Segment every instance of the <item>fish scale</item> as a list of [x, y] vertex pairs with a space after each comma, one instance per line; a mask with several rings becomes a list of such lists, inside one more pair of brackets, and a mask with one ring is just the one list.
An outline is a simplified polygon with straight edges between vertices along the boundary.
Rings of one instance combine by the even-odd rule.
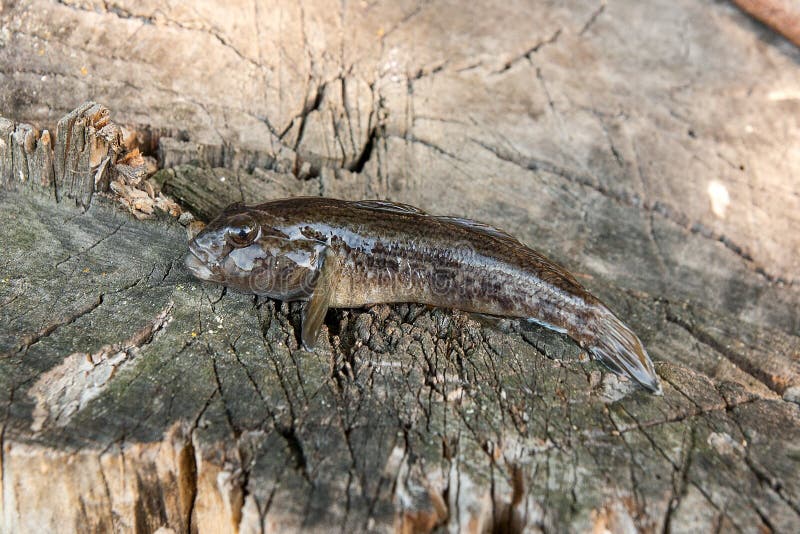
[[315, 197], [298, 197], [249, 206], [238, 203], [227, 208], [190, 242], [186, 264], [196, 277], [236, 289], [283, 300], [306, 300], [301, 337], [305, 347], [312, 350], [329, 307], [354, 307], [384, 302], [415, 302], [485, 314], [527, 319], [570, 336], [595, 359], [616, 373], [630, 377], [653, 393], [661, 390], [652, 362], [640, 340], [608, 307], [586, 290], [567, 270], [505, 232], [484, 223], [461, 218], [431, 215], [411, 206], [383, 201], [348, 201]]

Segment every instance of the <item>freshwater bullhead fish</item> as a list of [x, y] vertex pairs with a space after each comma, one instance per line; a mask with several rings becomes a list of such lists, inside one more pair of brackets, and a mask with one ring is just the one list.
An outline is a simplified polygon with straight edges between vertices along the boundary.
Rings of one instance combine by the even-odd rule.
[[430, 215], [411, 206], [383, 201], [347, 201], [315, 197], [278, 200], [252, 206], [235, 204], [227, 208], [190, 241], [186, 264], [195, 277], [243, 291], [278, 299], [306, 301], [302, 323], [301, 341], [307, 349], [312, 350], [329, 307], [358, 307], [374, 303], [413, 302], [458, 309], [468, 312], [527, 319], [568, 335], [597, 360], [617, 374], [628, 376], [653, 393], [662, 391], [652, 363], [639, 338], [598, 299], [587, 291], [568, 271], [499, 229], [468, 219]]

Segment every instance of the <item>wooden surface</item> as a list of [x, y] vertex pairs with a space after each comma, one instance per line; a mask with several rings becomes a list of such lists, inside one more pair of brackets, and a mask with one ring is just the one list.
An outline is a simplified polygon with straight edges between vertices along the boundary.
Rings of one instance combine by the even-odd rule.
[[[0, 530], [5, 531], [318, 531], [699, 531], [797, 531], [800, 526], [800, 246], [799, 139], [800, 79], [797, 50], [726, 3], [581, 2], [525, 5], [420, 3], [186, 3], [33, 1], [7, 4], [0, 13], [0, 184]], [[665, 387], [664, 397], [649, 396], [582, 359], [579, 349], [563, 336], [509, 321], [488, 325], [457, 312], [407, 305], [332, 311], [320, 351], [310, 353], [298, 349], [299, 307], [221, 290], [192, 280], [182, 265], [187, 229], [158, 208], [150, 218], [129, 199], [148, 187], [151, 201], [172, 210], [159, 189], [202, 220], [229, 202], [306, 194], [405, 201], [435, 213], [470, 216], [501, 226], [568, 267], [635, 328], [650, 351]], [[145, 161], [131, 156], [134, 144], [169, 168], [144, 181]]]

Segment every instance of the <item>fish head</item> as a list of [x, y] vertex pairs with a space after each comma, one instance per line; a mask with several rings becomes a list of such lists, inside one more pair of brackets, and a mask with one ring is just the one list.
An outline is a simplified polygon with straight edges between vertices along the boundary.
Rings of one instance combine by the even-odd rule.
[[190, 272], [199, 279], [220, 284], [242, 291], [287, 300], [307, 297], [312, 291], [325, 249], [325, 243], [299, 235], [287, 233], [276, 216], [239, 204], [235, 204], [227, 208], [190, 241], [185, 263]]

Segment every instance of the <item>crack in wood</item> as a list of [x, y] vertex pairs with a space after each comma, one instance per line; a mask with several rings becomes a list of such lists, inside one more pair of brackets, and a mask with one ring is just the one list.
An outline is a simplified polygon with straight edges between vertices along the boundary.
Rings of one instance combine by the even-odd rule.
[[13, 353], [9, 353], [0, 355], [0, 359], [9, 358], [15, 354], [23, 351], [27, 352], [29, 348], [50, 335], [60, 328], [71, 324], [98, 308], [103, 302], [104, 294], [100, 294], [94, 300], [83, 306], [74, 312], [52, 322], [34, 333], [23, 336], [17, 350]]
[[592, 13], [589, 18], [586, 22], [582, 27], [578, 33], [579, 36], [583, 36], [596, 22], [599, 16], [603, 14], [605, 10], [606, 6], [606, 0], [601, 0], [600, 4]]
[[515, 154], [507, 150], [490, 145], [479, 139], [471, 138], [470, 140], [488, 151], [500, 159], [532, 172], [545, 172], [589, 188], [621, 204], [654, 213], [694, 234], [720, 243], [741, 259], [750, 270], [772, 283], [794, 286], [797, 280], [770, 273], [739, 245], [723, 234], [719, 234], [699, 222], [692, 222], [680, 211], [660, 201], [644, 202], [637, 196], [626, 191], [617, 191], [602, 184], [595, 177], [571, 170], [543, 159]]
[[721, 354], [732, 363], [757, 380], [770, 390], [781, 396], [786, 388], [790, 384], [785, 377], [775, 375], [767, 372], [748, 359], [729, 347], [713, 336], [706, 332], [697, 328], [690, 322], [671, 311], [668, 306], [665, 317], [667, 321], [680, 327], [696, 340]]
[[519, 62], [525, 60], [530, 62], [533, 55], [540, 51], [544, 47], [556, 43], [564, 28], [558, 28], [548, 37], [539, 41], [522, 53], [505, 62], [505, 64], [500, 68], [494, 71], [493, 74], [502, 74], [509, 70]]
[[77, 252], [77, 253], [57, 262], [54, 266], [56, 268], [71, 260], [79, 257], [85, 254], [116, 234], [126, 223], [128, 221], [124, 220], [121, 223], [111, 230], [111, 231], [92, 243], [91, 245]]
[[[179, 531], [201, 529], [210, 516], [242, 530], [272, 528], [289, 530], [293, 527], [357, 529], [375, 531], [392, 530], [404, 516], [417, 518], [403, 525], [422, 525], [426, 514], [440, 531], [484, 525], [487, 529], [514, 529], [518, 516], [522, 527], [543, 530], [591, 530], [593, 506], [603, 506], [606, 495], [631, 497], [618, 506], [621, 518], [640, 528], [687, 529], [687, 517], [696, 518], [700, 527], [751, 530], [768, 526], [778, 529], [797, 518], [786, 513], [774, 490], [794, 501], [791, 467], [782, 481], [775, 473], [783, 464], [770, 462], [770, 448], [762, 443], [751, 446], [753, 467], [744, 466], [740, 457], [726, 457], [701, 441], [704, 432], [737, 416], [747, 432], [758, 432], [760, 427], [740, 417], [753, 402], [764, 407], [764, 417], [775, 417], [785, 402], [760, 400], [746, 388], [728, 390], [729, 384], [708, 382], [683, 366], [659, 362], [658, 371], [665, 376], [665, 396], [654, 400], [607, 379], [593, 365], [585, 368], [570, 360], [562, 347], [544, 336], [533, 345], [523, 332], [478, 327], [455, 314], [406, 305], [378, 306], [367, 312], [349, 310], [332, 312], [327, 323], [332, 352], [307, 353], [299, 350], [295, 331], [299, 323], [299, 307], [213, 290], [188, 279], [173, 242], [183, 242], [182, 229], [152, 243], [169, 223], [160, 221], [143, 224], [134, 222], [103, 245], [94, 244], [91, 259], [103, 259], [110, 245], [133, 238], [148, 243], [129, 254], [117, 251], [132, 263], [161, 246], [165, 249], [137, 265], [138, 273], [149, 273], [133, 282], [136, 290], [120, 296], [129, 305], [117, 307], [117, 299], [107, 298], [102, 310], [115, 310], [93, 315], [77, 324], [91, 323], [94, 330], [114, 329], [130, 315], [144, 318], [170, 300], [174, 300], [173, 323], [158, 343], [147, 344], [136, 365], [69, 428], [37, 437], [37, 455], [57, 454], [63, 442], [80, 449], [106, 445], [110, 436], [119, 439], [119, 447], [105, 447], [100, 459], [105, 467], [90, 490], [78, 486], [79, 477], [70, 480], [63, 494], [91, 495], [91, 491], [99, 492], [101, 506], [94, 509], [88, 499], [60, 512], [86, 522], [98, 515], [121, 514], [104, 524], [116, 527], [129, 520], [124, 511], [125, 499], [116, 487], [118, 473], [109, 463], [121, 458], [125, 472], [119, 478], [145, 490], [135, 498], [136, 513], [130, 523], [146, 528], [152, 520]], [[629, 20], [626, 9], [614, 9], [613, 17], [595, 2], [576, 9], [560, 7], [546, 12], [547, 18], [534, 10], [524, 14], [546, 28], [561, 25], [568, 30], [554, 36], [554, 64], [543, 65], [536, 74], [542, 86], [533, 100], [547, 112], [541, 133], [518, 135], [516, 115], [505, 121], [510, 101], [513, 115], [536, 79], [530, 69], [527, 76], [492, 78], [488, 67], [459, 77], [457, 73], [476, 68], [509, 48], [507, 43], [521, 43], [531, 35], [528, 20], [523, 21], [524, 31], [513, 34], [514, 16], [499, 20], [509, 25], [505, 36], [493, 33], [488, 38], [477, 33], [484, 27], [497, 27], [493, 18], [469, 27], [470, 42], [460, 51], [449, 46], [456, 36], [442, 35], [442, 24], [450, 22], [450, 7], [442, 5], [428, 11], [423, 4], [393, 7], [394, 11], [384, 13], [382, 5], [356, 6], [341, 2], [327, 16], [308, 3], [301, 7], [301, 26], [296, 25], [297, 10], [286, 11], [278, 4], [279, 25], [266, 28], [272, 12], [253, 2], [256, 35], [248, 34], [250, 20], [242, 22], [242, 36], [226, 33], [222, 22], [206, 29], [169, 32], [182, 36], [189, 31], [232, 68], [240, 66], [244, 72], [275, 67], [275, 85], [266, 72], [253, 83], [264, 85], [252, 88], [243, 83], [244, 101], [228, 102], [228, 95], [204, 95], [196, 85], [187, 96], [180, 88], [189, 85], [175, 73], [176, 88], [143, 86], [137, 80], [103, 79], [93, 66], [108, 66], [129, 76], [131, 72], [148, 72], [150, 64], [136, 54], [157, 41], [141, 39], [143, 47], [133, 50], [126, 61], [124, 49], [91, 40], [81, 44], [84, 35], [96, 40], [106, 34], [93, 32], [47, 36], [45, 24], [37, 28], [34, 13], [27, 14], [39, 38], [21, 37], [12, 27], [11, 35], [20, 49], [43, 42], [53, 45], [46, 53], [75, 54], [77, 58], [92, 57], [92, 80], [82, 82], [79, 76], [67, 76], [51, 82], [62, 88], [76, 81], [79, 88], [92, 84], [100, 93], [117, 90], [139, 92], [149, 101], [181, 102], [182, 119], [201, 123], [201, 130], [184, 139], [183, 158], [206, 150], [203, 161], [214, 166], [238, 166], [252, 170], [258, 166], [277, 172], [256, 174], [250, 190], [246, 174], [185, 174], [185, 179], [203, 188], [225, 176], [234, 197], [285, 196], [323, 192], [330, 195], [373, 195], [414, 202], [428, 202], [441, 209], [459, 209], [438, 195], [448, 188], [429, 189], [425, 172], [449, 181], [459, 177], [457, 163], [468, 168], [479, 160], [459, 143], [474, 131], [495, 130], [507, 133], [514, 143], [526, 142], [526, 147], [555, 132], [577, 152], [599, 149], [594, 141], [562, 138], [582, 125], [583, 117], [573, 114], [578, 100], [575, 77], [564, 73], [563, 55], [577, 51], [590, 55], [600, 68], [585, 72], [589, 81], [599, 73], [608, 84], [620, 73], [619, 66], [609, 62], [600, 41], [608, 33], [619, 36]], [[536, 161], [531, 171], [552, 173], [566, 180], [555, 184], [552, 202], [565, 190], [569, 202], [584, 201], [567, 181], [595, 190], [620, 204], [647, 211], [646, 233], [635, 237], [662, 262], [680, 262], [671, 252], [669, 241], [652, 223], [656, 214], [691, 232], [722, 244], [758, 273], [759, 266], [744, 247], [686, 218], [678, 211], [632, 193], [615, 191], [606, 179], [577, 166], [573, 169], [546, 161]], [[598, 277], [593, 280], [648, 337], [659, 360], [688, 361], [696, 337], [683, 335], [661, 313], [670, 303], [609, 286]], [[24, 495], [25, 480], [31, 480], [39, 470], [20, 464], [19, 442], [29, 440], [24, 413], [31, 401], [24, 399], [28, 386], [17, 377], [0, 371], [0, 387], [9, 384], [17, 389], [0, 430], [0, 467], [5, 485], [20, 510], [37, 499]], [[502, 212], [536, 213], [537, 208], [523, 202], [503, 204], [530, 175], [500, 177], [501, 189], [489, 196], [485, 214], [503, 220]], [[786, 357], [772, 340], [749, 335], [768, 336], [767, 319], [758, 317], [733, 337], [748, 343], [740, 357], [753, 362], [749, 351], [760, 348], [768, 358]], [[600, 126], [581, 135], [600, 134], [600, 149], [612, 169], [630, 170], [623, 147], [615, 145], [616, 126], [604, 125], [599, 111]], [[97, 286], [117, 284], [122, 268], [112, 281], [65, 275], [61, 279], [72, 291], [55, 302], [54, 311], [73, 295], [110, 294]], [[752, 483], [748, 498], [728, 499], [729, 481], [714, 479], [710, 467], [727, 468], [728, 463]], [[4, 369], [19, 366], [21, 378], [37, 377], [52, 364], [44, 350], [31, 351], [30, 358], [12, 358]], [[649, 89], [672, 98], [703, 97], [703, 76], [697, 76], [677, 94], [675, 79], [660, 80]], [[145, 446], [163, 447], [179, 457], [178, 464], [153, 474], [145, 457], [137, 452]], [[3, 314], [29, 313], [23, 308], [49, 301], [26, 296], [9, 297], [3, 292]], [[714, 309], [691, 326], [701, 329], [714, 328], [714, 320], [732, 321], [721, 313], [734, 314], [743, 299], [735, 298], [718, 315]], [[680, 132], [683, 141], [687, 127], [699, 133], [696, 138], [705, 141], [712, 135], [700, 131], [702, 121], [714, 118], [698, 116], [694, 126], [668, 120], [665, 134]], [[96, 217], [96, 206], [74, 221], [79, 227], [102, 224], [105, 233], [120, 221]], [[161, 437], [164, 424], [188, 424], [195, 417], [189, 435], [168, 443]], [[743, 280], [755, 287], [736, 259], [723, 252], [714, 256], [732, 263], [730, 286]], [[72, 327], [52, 340], [72, 350], [86, 350], [86, 337], [72, 339]], [[699, 48], [690, 31], [683, 36], [693, 54], [687, 61], [709, 60], [707, 40]], [[51, 263], [80, 253], [73, 242], [52, 243], [58, 255], [48, 257]], [[32, 72], [20, 74], [11, 91], [35, 86], [37, 68], [24, 67]], [[279, 128], [284, 128], [283, 118], [276, 118], [292, 99], [290, 115], [300, 108], [286, 130], [277, 132], [269, 120], [280, 121]], [[271, 149], [243, 156], [246, 146], [232, 144], [237, 134], [242, 142], [266, 143]], [[212, 136], [215, 130], [222, 146], [192, 147], [196, 135]], [[746, 57], [767, 79], [762, 50]], [[136, 19], [137, 8], [110, 1], [121, 7], [115, 17]], [[623, 133], [639, 136], [644, 128], [658, 128], [661, 124], [628, 125]], [[525, 51], [530, 62], [543, 58], [542, 42]], [[744, 313], [760, 314], [762, 301], [779, 290], [757, 294], [760, 300]], [[93, 20], [110, 20], [118, 27], [136, 27], [87, 12], [88, 8], [79, 14]], [[489, 86], [488, 97], [475, 95], [485, 78], [499, 83]], [[642, 64], [634, 53], [623, 60], [625, 68], [639, 68]], [[183, 495], [167, 521], [165, 511], [176, 493]], [[184, 22], [173, 11], [165, 15], [167, 27]], [[491, 173], [501, 163], [478, 152]], [[589, 193], [583, 214], [603, 199]], [[209, 311], [224, 317], [223, 329], [209, 321]], [[695, 14], [715, 7], [690, 8], [686, 4], [674, 9]], [[365, 32], [356, 39], [347, 32], [355, 21]], [[504, 59], [525, 63], [526, 57], [509, 54], [494, 66], [502, 68]], [[794, 452], [781, 432], [769, 438]], [[399, 507], [401, 488], [412, 498], [408, 507]], [[456, 101], [448, 103], [446, 90], [464, 90]], [[44, 103], [36, 113], [51, 114], [57, 103]], [[664, 280], [658, 291], [676, 290], [676, 281]], [[29, 64], [44, 65], [42, 72], [58, 71], [42, 58]], [[469, 120], [459, 121], [446, 116], [462, 116], [473, 102], [478, 112], [466, 111]], [[16, 273], [14, 262], [0, 260], [4, 272]], [[558, 205], [553, 216], [571, 215], [576, 212]], [[529, 160], [511, 153], [519, 167], [527, 169]], [[670, 173], [653, 173], [646, 179], [677, 178]], [[394, 449], [399, 449], [398, 466], [388, 465]], [[617, 419], [609, 423], [605, 407], [616, 410]], [[638, 277], [634, 261], [620, 264]], [[575, 251], [603, 243], [575, 243]], [[633, 105], [628, 109], [632, 116], [648, 109]], [[785, 428], [796, 428], [796, 419], [786, 417]], [[255, 64], [245, 56], [251, 50], [258, 50]], [[473, 180], [476, 190], [494, 182]], [[404, 47], [404, 38], [414, 35], [413, 47]], [[709, 251], [716, 243], [694, 240]], [[570, 54], [568, 60], [581, 64], [581, 54]], [[161, 499], [153, 487], [170, 488]], [[615, 206], [611, 215], [633, 214]], [[639, 95], [649, 107], [653, 93]], [[170, 113], [159, 110], [158, 120], [170, 119]], [[685, 115], [695, 117], [696, 108], [686, 106]], [[504, 118], [496, 122], [484, 116], [496, 113]], [[442, 50], [431, 50], [429, 43], [443, 43]], [[52, 218], [40, 217], [39, 224], [54, 224]], [[142, 111], [131, 105], [124, 112], [134, 114]], [[775, 287], [785, 281], [771, 273]], [[363, 51], [362, 39], [376, 50]], [[41, 205], [42, 213], [61, 208]], [[247, 42], [247, 49], [234, 50], [239, 42]], [[766, 477], [763, 481], [752, 471], [756, 467]], [[319, 80], [329, 80], [323, 95]], [[213, 85], [215, 92], [233, 85]], [[248, 125], [238, 131], [234, 123], [238, 121]], [[602, 134], [606, 134], [607, 149], [602, 150]], [[723, 149], [728, 140], [713, 139]], [[310, 178], [310, 188], [296, 185]], [[397, 174], [420, 174], [410, 180]], [[113, 504], [114, 510], [106, 510], [104, 499]], [[476, 9], [465, 4], [455, 11]], [[770, 54], [773, 66], [783, 64]], [[765, 291], [761, 281], [753, 292]], [[422, 167], [413, 155], [423, 155]], [[748, 160], [748, 170], [760, 162]], [[413, 83], [431, 76], [430, 83]], [[250, 119], [269, 114], [258, 123]], [[721, 171], [741, 172], [732, 166]], [[93, 429], [91, 423], [106, 427], [101, 430]], [[596, 98], [616, 96], [601, 92]], [[278, 71], [291, 72], [289, 80]], [[397, 59], [398, 64], [379, 69]], [[361, 77], [375, 75], [369, 83]], [[504, 16], [496, 9], [491, 17]], [[370, 71], [373, 60], [379, 71]], [[383, 33], [381, 23], [391, 26]], [[309, 92], [302, 102], [294, 100]], [[266, 50], [274, 40], [276, 49]], [[668, 158], [669, 150], [657, 154]], [[648, 235], [654, 249], [647, 248]], [[663, 475], [663, 482], [650, 479]], [[51, 469], [55, 479], [60, 469]], [[302, 136], [291, 137], [302, 128]], [[577, 224], [588, 224], [589, 216]], [[651, 306], [661, 308], [648, 314]], [[364, 92], [367, 84], [372, 98]], [[93, 236], [80, 245], [92, 243]], [[743, 137], [733, 136], [732, 144]], [[93, 230], [89, 236], [103, 235]], [[141, 35], [130, 38], [134, 44]]]

